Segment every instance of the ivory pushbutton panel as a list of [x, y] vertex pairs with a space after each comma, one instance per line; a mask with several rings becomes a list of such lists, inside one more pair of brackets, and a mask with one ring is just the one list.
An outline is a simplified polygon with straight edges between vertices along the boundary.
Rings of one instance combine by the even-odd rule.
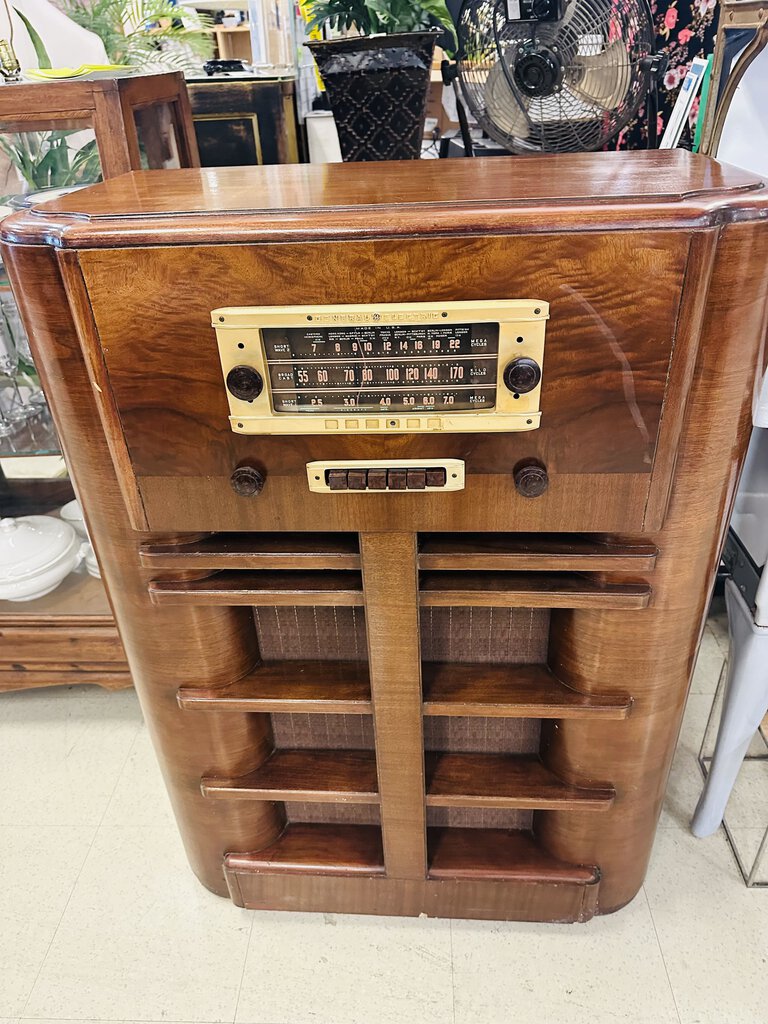
[[455, 491], [465, 489], [465, 466], [462, 460], [453, 459], [433, 460], [388, 460], [311, 462], [306, 466], [310, 491], [324, 493], [359, 492], [375, 493], [392, 492]]

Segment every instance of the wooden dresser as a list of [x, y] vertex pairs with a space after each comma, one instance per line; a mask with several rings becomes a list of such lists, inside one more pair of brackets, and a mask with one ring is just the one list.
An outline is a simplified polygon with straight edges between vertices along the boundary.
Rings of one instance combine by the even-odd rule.
[[98, 549], [135, 683], [156, 744], [192, 867], [206, 887], [250, 908], [536, 920], [584, 920], [626, 905], [643, 881], [749, 427], [754, 375], [763, 369], [768, 292], [768, 196], [761, 183], [743, 172], [678, 152], [389, 164], [237, 168], [129, 174], [5, 220], [3, 251]]

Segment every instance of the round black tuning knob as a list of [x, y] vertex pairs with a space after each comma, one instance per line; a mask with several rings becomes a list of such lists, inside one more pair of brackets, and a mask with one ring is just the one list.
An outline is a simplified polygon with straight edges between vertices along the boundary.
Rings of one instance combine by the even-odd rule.
[[533, 498], [541, 496], [547, 489], [549, 483], [547, 470], [542, 464], [532, 460], [516, 465], [513, 474], [515, 486], [520, 495], [527, 498]]
[[525, 394], [534, 390], [540, 383], [542, 376], [541, 368], [534, 359], [527, 357], [519, 357], [510, 362], [505, 368], [503, 378], [506, 386], [512, 393]]
[[252, 367], [247, 365], [238, 365], [231, 369], [227, 375], [226, 384], [228, 391], [235, 397], [244, 401], [252, 401], [261, 394], [264, 384], [261, 374]]
[[232, 487], [236, 494], [243, 497], [253, 497], [261, 493], [265, 484], [265, 474], [254, 467], [250, 466], [240, 466], [234, 470], [231, 476], [230, 481]]

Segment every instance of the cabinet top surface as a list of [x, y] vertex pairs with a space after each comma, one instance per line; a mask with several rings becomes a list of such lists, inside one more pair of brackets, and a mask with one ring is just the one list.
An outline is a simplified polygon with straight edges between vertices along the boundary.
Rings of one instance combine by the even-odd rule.
[[[2, 227], [5, 241], [82, 246], [106, 244], [106, 237], [124, 236], [126, 244], [147, 244], [154, 229], [159, 241], [210, 241], [247, 225], [254, 231], [273, 231], [279, 222], [292, 229], [318, 218], [356, 232], [389, 234], [410, 229], [441, 230], [433, 218], [440, 210], [459, 230], [490, 225], [488, 219], [500, 214], [523, 225], [526, 218], [535, 217], [534, 229], [547, 230], [557, 226], [556, 217], [584, 220], [617, 218], [617, 208], [633, 219], [639, 210], [655, 210], [662, 219], [670, 219], [669, 206], [685, 206], [688, 219], [724, 207], [762, 206], [766, 191], [758, 176], [682, 150], [655, 152], [579, 154], [463, 160], [352, 164], [290, 165], [133, 172], [43, 204], [8, 219]], [[199, 231], [205, 221], [206, 237]]]

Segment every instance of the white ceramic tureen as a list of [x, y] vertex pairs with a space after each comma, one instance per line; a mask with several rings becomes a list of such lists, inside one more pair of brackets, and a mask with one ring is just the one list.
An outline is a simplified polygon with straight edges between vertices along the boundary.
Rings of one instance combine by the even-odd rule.
[[83, 557], [83, 545], [72, 526], [58, 518], [34, 515], [0, 520], [0, 600], [27, 601], [36, 599], [54, 590], [72, 570], [78, 567]]

